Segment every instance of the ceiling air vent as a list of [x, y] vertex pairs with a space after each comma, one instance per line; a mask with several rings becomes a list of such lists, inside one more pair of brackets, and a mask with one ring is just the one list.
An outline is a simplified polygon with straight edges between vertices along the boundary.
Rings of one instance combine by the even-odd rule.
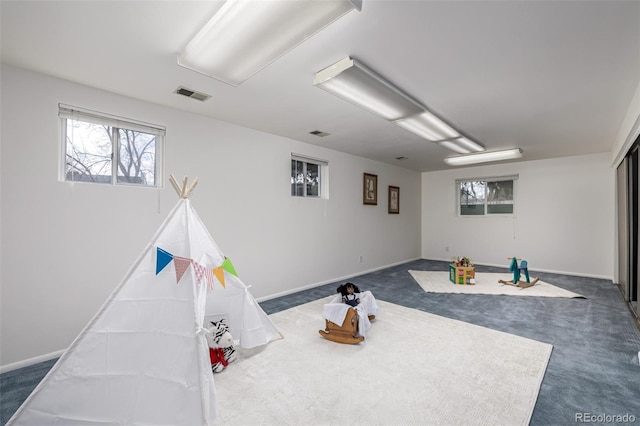
[[315, 130], [308, 133], [319, 137], [324, 137], [330, 135], [329, 133], [324, 132], [317, 130]]
[[179, 86], [175, 91], [174, 93], [204, 102], [205, 101], [207, 100], [212, 96], [201, 92], [197, 92], [190, 89], [184, 88], [186, 87]]

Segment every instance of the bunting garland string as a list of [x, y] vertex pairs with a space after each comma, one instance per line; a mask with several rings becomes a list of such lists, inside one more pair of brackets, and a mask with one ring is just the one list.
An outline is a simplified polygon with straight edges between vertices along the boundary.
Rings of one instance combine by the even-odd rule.
[[208, 290], [213, 290], [214, 276], [223, 288], [226, 288], [225, 283], [224, 270], [237, 277], [237, 273], [231, 261], [226, 257], [221, 265], [211, 268], [200, 264], [193, 259], [186, 258], [174, 255], [156, 246], [156, 276], [170, 263], [174, 262], [176, 277], [176, 284], [178, 284], [191, 264], [195, 275], [197, 283], [201, 285], [203, 278], [207, 283]]

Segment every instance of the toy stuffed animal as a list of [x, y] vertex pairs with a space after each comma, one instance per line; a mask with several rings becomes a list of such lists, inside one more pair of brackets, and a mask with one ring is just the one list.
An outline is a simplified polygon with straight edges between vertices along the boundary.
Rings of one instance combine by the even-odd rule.
[[211, 321], [210, 324], [207, 328], [208, 332], [206, 337], [209, 348], [210, 360], [211, 360], [212, 372], [217, 373], [223, 370], [229, 363], [234, 361], [237, 357], [236, 351], [233, 345], [233, 338], [229, 331], [229, 328], [224, 319], [219, 320], [221, 321], [215, 322]]

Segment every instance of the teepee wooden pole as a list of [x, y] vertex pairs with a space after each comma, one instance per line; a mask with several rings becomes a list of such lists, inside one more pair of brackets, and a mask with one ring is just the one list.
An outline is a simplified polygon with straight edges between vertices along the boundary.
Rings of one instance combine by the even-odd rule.
[[188, 178], [186, 175], [183, 179], [183, 181], [181, 195], [182, 198], [187, 198], [186, 192], [187, 188], [187, 184]]
[[176, 192], [180, 198], [189, 198], [189, 197], [198, 183], [198, 178], [197, 176], [189, 186], [187, 185], [188, 179], [187, 175], [183, 178], [182, 187], [177, 181], [173, 174], [170, 174], [169, 180]]
[[174, 188], [174, 189], [178, 195], [179, 196], [181, 196], [181, 191], [176, 179], [175, 178], [172, 173], [171, 175], [170, 173], [170, 179], [169, 177], [170, 182]]
[[189, 197], [195, 188], [198, 182], [198, 177], [195, 177], [193, 181], [189, 187], [186, 194], [186, 197]]

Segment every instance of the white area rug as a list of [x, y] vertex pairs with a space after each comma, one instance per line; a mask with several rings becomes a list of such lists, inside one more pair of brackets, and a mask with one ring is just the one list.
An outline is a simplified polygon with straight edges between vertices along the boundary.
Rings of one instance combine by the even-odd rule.
[[454, 284], [450, 281], [448, 272], [433, 271], [421, 271], [409, 270], [409, 272], [416, 281], [426, 292], [445, 293], [476, 294], [506, 295], [521, 296], [553, 297], [574, 298], [583, 298], [583, 296], [542, 281], [538, 281], [534, 286], [526, 288], [521, 288], [498, 283], [498, 280], [509, 280], [514, 279], [512, 275], [501, 273], [476, 273], [476, 285], [458, 285]]
[[231, 425], [528, 425], [552, 349], [551, 345], [381, 301], [379, 315], [374, 321], [365, 341], [357, 345], [343, 345], [326, 340], [317, 333], [323, 327], [322, 306], [330, 297], [276, 313], [270, 316], [285, 338], [271, 343], [258, 352], [241, 351], [239, 359], [214, 376], [220, 408], [216, 424]]

